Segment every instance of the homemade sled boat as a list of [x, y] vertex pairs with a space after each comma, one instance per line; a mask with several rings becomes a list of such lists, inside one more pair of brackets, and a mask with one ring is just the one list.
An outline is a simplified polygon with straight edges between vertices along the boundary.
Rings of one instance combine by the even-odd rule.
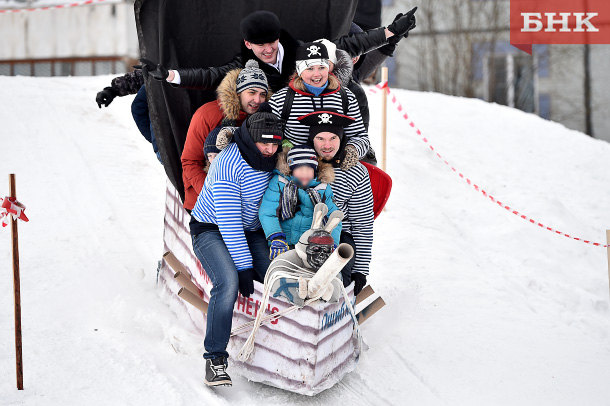
[[[301, 394], [314, 395], [333, 386], [356, 367], [360, 354], [354, 323], [343, 298], [336, 304], [318, 302], [287, 314], [261, 326], [256, 339], [254, 352], [246, 363], [238, 361], [236, 356], [250, 333], [249, 328], [233, 336], [229, 342], [228, 351], [231, 355], [231, 365], [239, 368], [242, 375], [253, 381], [264, 383]], [[172, 184], [168, 180], [165, 213], [164, 248], [167, 253], [159, 269], [158, 280], [164, 291], [166, 299], [187, 312], [195, 326], [202, 331], [202, 340], [205, 333], [207, 304], [212, 284], [193, 252], [188, 225], [190, 218]], [[281, 298], [271, 298], [266, 309], [260, 309], [263, 285], [255, 281], [255, 292], [248, 299], [239, 295], [234, 308], [233, 327], [239, 326], [254, 319], [259, 311], [278, 313], [293, 306]], [[383, 300], [380, 298], [359, 315], [361, 322], [379, 307], [383, 305]], [[352, 283], [347, 289], [349, 300], [355, 305]], [[359, 301], [374, 292], [368, 287], [359, 296]]]

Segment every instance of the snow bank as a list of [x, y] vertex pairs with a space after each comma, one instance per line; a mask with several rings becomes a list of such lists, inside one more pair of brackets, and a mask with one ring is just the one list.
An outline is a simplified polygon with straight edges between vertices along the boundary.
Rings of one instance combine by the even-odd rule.
[[[25, 392], [15, 390], [12, 298], [9, 229], [0, 230], [0, 261], [5, 271], [0, 279], [0, 399], [2, 404], [133, 404], [338, 404], [445, 404], [544, 405], [605, 404], [610, 396], [610, 318], [605, 250], [561, 237], [521, 220], [476, 193], [439, 160], [394, 111], [390, 111], [388, 168], [396, 183], [385, 213], [376, 221], [374, 259], [370, 280], [389, 305], [363, 326], [363, 334], [371, 349], [364, 354], [357, 369], [340, 384], [312, 399], [253, 383], [235, 375], [234, 387], [212, 390], [203, 386], [202, 339], [181, 314], [175, 314], [160, 300], [155, 285], [157, 260], [161, 259], [165, 176], [149, 145], [138, 132], [129, 112], [131, 97], [116, 99], [108, 109], [98, 110], [94, 96], [111, 78], [0, 78], [1, 133], [0, 193], [8, 192], [7, 173], [16, 172], [18, 195], [31, 221], [20, 226], [24, 344]], [[395, 92], [425, 136], [452, 164], [504, 202], [551, 227], [603, 243], [603, 229], [610, 227], [610, 145], [525, 113], [476, 100], [407, 91]], [[378, 147], [379, 96], [372, 96], [372, 143]]]

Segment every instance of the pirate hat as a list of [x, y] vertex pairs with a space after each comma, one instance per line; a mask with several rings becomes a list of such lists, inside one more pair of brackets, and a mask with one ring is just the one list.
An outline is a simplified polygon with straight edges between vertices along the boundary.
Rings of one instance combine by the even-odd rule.
[[353, 123], [355, 119], [340, 113], [336, 109], [321, 109], [302, 116], [298, 118], [298, 121], [303, 124], [309, 126], [309, 142], [312, 143], [313, 139], [318, 133], [325, 132], [330, 132], [336, 134], [342, 139], [344, 131], [344, 127], [348, 126]]
[[299, 46], [296, 51], [296, 68], [299, 77], [304, 70], [311, 66], [321, 65], [329, 68], [329, 55], [326, 46], [320, 42], [308, 42]]

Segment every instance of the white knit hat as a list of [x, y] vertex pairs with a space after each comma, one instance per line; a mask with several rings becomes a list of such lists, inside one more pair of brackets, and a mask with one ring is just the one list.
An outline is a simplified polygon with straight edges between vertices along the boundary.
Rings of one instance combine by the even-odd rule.
[[337, 59], [336, 54], [337, 48], [335, 44], [330, 41], [326, 39], [320, 39], [313, 42], [321, 42], [326, 48], [328, 52], [329, 60], [331, 62], [336, 65]]

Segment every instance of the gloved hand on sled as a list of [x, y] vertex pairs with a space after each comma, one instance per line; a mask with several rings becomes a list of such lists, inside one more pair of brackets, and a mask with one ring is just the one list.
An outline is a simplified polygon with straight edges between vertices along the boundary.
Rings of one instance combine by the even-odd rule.
[[254, 277], [254, 272], [253, 268], [249, 268], [244, 270], [238, 271], [239, 285], [239, 291], [243, 297], [248, 297], [254, 293], [254, 283], [253, 285]]
[[96, 101], [98, 105], [99, 108], [101, 109], [102, 104], [106, 107], [110, 106], [109, 105], [117, 95], [116, 91], [110, 87], [106, 87], [101, 91], [97, 93], [96, 97]]
[[[397, 42], [403, 37], [407, 38], [410, 31], [416, 27], [416, 22], [415, 13], [418, 7], [415, 7], [404, 15], [401, 13], [397, 15], [395, 19], [387, 28], [390, 32], [392, 32], [395, 37], [399, 37], [393, 40]], [[389, 40], [389, 42], [392, 41], [393, 36]]]
[[137, 65], [133, 68], [141, 68], [144, 78], [148, 78], [149, 73], [154, 79], [161, 81], [166, 79], [169, 75], [169, 71], [164, 67], [160, 64], [156, 64], [149, 60], [143, 58], [139, 60], [142, 62], [142, 65]]
[[340, 166], [342, 171], [347, 171], [356, 165], [359, 161], [359, 155], [357, 150], [355, 146], [348, 144], [345, 148], [344, 156]]
[[363, 274], [358, 272], [355, 272], [351, 274], [352, 280], [355, 284], [354, 289], [354, 296], [357, 296], [362, 290], [366, 284], [367, 283], [367, 279], [366, 275]]
[[287, 243], [285, 234], [281, 233], [275, 233], [268, 238], [271, 242], [270, 247], [270, 251], [269, 260], [273, 260], [279, 255], [289, 250], [289, 247]]

